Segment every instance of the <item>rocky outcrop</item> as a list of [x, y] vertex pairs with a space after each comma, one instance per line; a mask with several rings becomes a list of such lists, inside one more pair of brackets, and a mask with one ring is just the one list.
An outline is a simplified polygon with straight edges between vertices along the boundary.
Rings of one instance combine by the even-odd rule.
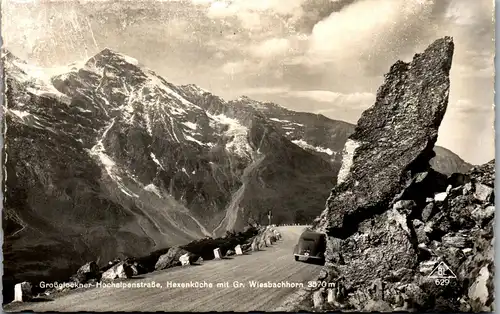
[[180, 264], [179, 259], [183, 254], [188, 254], [190, 264], [200, 263], [204, 260], [209, 260], [214, 259], [214, 250], [219, 249], [220, 253], [220, 257], [226, 256], [230, 256], [235, 254], [234, 248], [238, 245], [246, 248], [254, 241], [261, 241], [262, 238], [269, 238], [269, 234], [274, 234], [274, 229], [265, 227], [255, 228], [251, 227], [246, 229], [245, 232], [227, 232], [225, 236], [223, 237], [213, 239], [208, 237], [204, 239], [201, 239], [179, 247], [170, 248], [166, 253], [161, 255], [157, 260], [155, 267], [155, 270], [160, 270], [176, 266]]
[[179, 259], [182, 255], [187, 254], [189, 254], [189, 252], [179, 247], [173, 247], [165, 254], [160, 256], [155, 266], [155, 270], [160, 270], [180, 265]]
[[77, 273], [73, 276], [70, 278], [74, 281], [78, 283], [86, 283], [90, 280], [95, 279], [99, 279], [100, 277], [100, 270], [96, 262], [92, 261], [87, 263], [78, 269]]
[[325, 266], [318, 279], [324, 281], [323, 287], [310, 292], [309, 304], [323, 310], [390, 311], [493, 311], [493, 207], [494, 161], [473, 169], [465, 175], [444, 176], [432, 170], [429, 165], [439, 125], [446, 109], [449, 85], [448, 75], [453, 53], [453, 40], [446, 37], [433, 42], [422, 54], [417, 54], [411, 63], [397, 62], [386, 76], [384, 85], [379, 89], [376, 104], [365, 112], [359, 122], [355, 132], [346, 144], [339, 185], [334, 188], [327, 202], [327, 207], [316, 222], [316, 227], [328, 234]]
[[261, 227], [257, 235], [252, 239], [251, 244], [251, 250], [256, 251], [257, 251], [261, 248], [268, 247], [272, 246], [277, 240], [275, 235], [277, 232], [275, 228], [270, 226], [265, 226], [267, 227]]
[[104, 281], [111, 281], [117, 279], [123, 279], [130, 278], [136, 274], [138, 273], [134, 270], [134, 269], [133, 265], [132, 265], [126, 261], [122, 261], [124, 262], [119, 262], [118, 264], [114, 265], [103, 273], [102, 274], [101, 280]]
[[[329, 263], [325, 268], [320, 279], [327, 281], [326, 288], [317, 290], [311, 298], [324, 309], [348, 309], [365, 310], [366, 304], [383, 304], [387, 311], [405, 310], [458, 311], [493, 311], [494, 291], [493, 283], [494, 277], [493, 221], [494, 215], [494, 199], [492, 194], [487, 199], [476, 189], [493, 191], [494, 171], [494, 160], [482, 166], [477, 167], [467, 174], [465, 183], [454, 188], [448, 188], [448, 192], [435, 191], [446, 195], [444, 200], [437, 202], [430, 198], [427, 203], [410, 207], [400, 206], [399, 202], [386, 212], [361, 224], [357, 232], [344, 240], [329, 238]], [[441, 264], [449, 270], [440, 276], [438, 270]], [[325, 299], [320, 302], [316, 299], [325, 294]], [[431, 212], [424, 211], [428, 207], [436, 208]], [[342, 263], [337, 257], [342, 256]]]

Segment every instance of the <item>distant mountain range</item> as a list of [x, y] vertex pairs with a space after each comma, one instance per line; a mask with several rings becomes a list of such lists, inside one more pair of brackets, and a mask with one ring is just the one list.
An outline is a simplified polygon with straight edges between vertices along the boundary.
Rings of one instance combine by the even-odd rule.
[[[30, 65], [6, 51], [3, 57], [6, 81], [6, 191], [3, 211], [5, 280], [28, 279], [41, 276], [63, 275], [90, 259], [99, 259], [101, 263], [121, 255], [141, 255], [155, 249], [187, 242], [197, 238], [222, 235], [228, 230], [241, 229], [249, 223], [265, 223], [270, 209], [275, 223], [291, 223], [297, 218], [311, 220], [321, 213], [339, 170], [343, 146], [355, 126], [346, 122], [333, 120], [318, 114], [292, 111], [272, 103], [258, 102], [245, 97], [232, 101], [227, 101], [195, 85], [178, 86], [170, 83], [132, 58], [105, 48], [87, 61], [59, 68], [44, 69]], [[450, 151], [438, 147], [432, 163], [436, 170], [449, 174], [468, 170], [471, 166]]]

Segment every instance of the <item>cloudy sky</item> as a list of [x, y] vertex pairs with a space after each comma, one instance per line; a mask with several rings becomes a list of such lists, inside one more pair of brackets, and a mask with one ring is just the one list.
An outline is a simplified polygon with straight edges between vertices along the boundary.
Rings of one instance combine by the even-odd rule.
[[331, 118], [355, 123], [363, 111], [372, 105], [383, 75], [397, 59], [409, 61], [416, 52], [420, 52], [435, 39], [446, 35], [453, 36], [456, 45], [451, 77], [450, 103], [440, 131], [438, 144], [452, 150], [471, 163], [479, 164], [494, 159], [494, 108], [494, 47], [493, 0], [180, 0], [134, 1], [84, 0], [77, 1], [21, 0], [2, 0], [2, 34], [5, 47], [20, 57], [43, 66], [63, 65], [86, 58], [107, 47], [132, 56], [170, 81], [178, 84], [195, 83], [227, 99], [244, 95], [260, 100], [272, 101], [294, 110], [320, 113]]

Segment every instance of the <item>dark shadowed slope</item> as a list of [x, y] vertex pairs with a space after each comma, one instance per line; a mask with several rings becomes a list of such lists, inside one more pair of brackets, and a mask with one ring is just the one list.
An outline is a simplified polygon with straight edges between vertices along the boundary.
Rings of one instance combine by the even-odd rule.
[[434, 150], [436, 155], [430, 162], [432, 168], [444, 174], [449, 175], [453, 173], [465, 173], [472, 169], [473, 165], [470, 164], [461, 159], [458, 155], [447, 149], [439, 146], [435, 146]]

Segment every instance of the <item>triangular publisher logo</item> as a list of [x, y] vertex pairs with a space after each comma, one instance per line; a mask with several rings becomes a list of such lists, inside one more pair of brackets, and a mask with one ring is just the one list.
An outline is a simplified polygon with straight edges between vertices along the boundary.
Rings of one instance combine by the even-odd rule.
[[440, 262], [429, 275], [428, 278], [439, 279], [456, 279], [457, 277], [447, 264], [443, 262]]

